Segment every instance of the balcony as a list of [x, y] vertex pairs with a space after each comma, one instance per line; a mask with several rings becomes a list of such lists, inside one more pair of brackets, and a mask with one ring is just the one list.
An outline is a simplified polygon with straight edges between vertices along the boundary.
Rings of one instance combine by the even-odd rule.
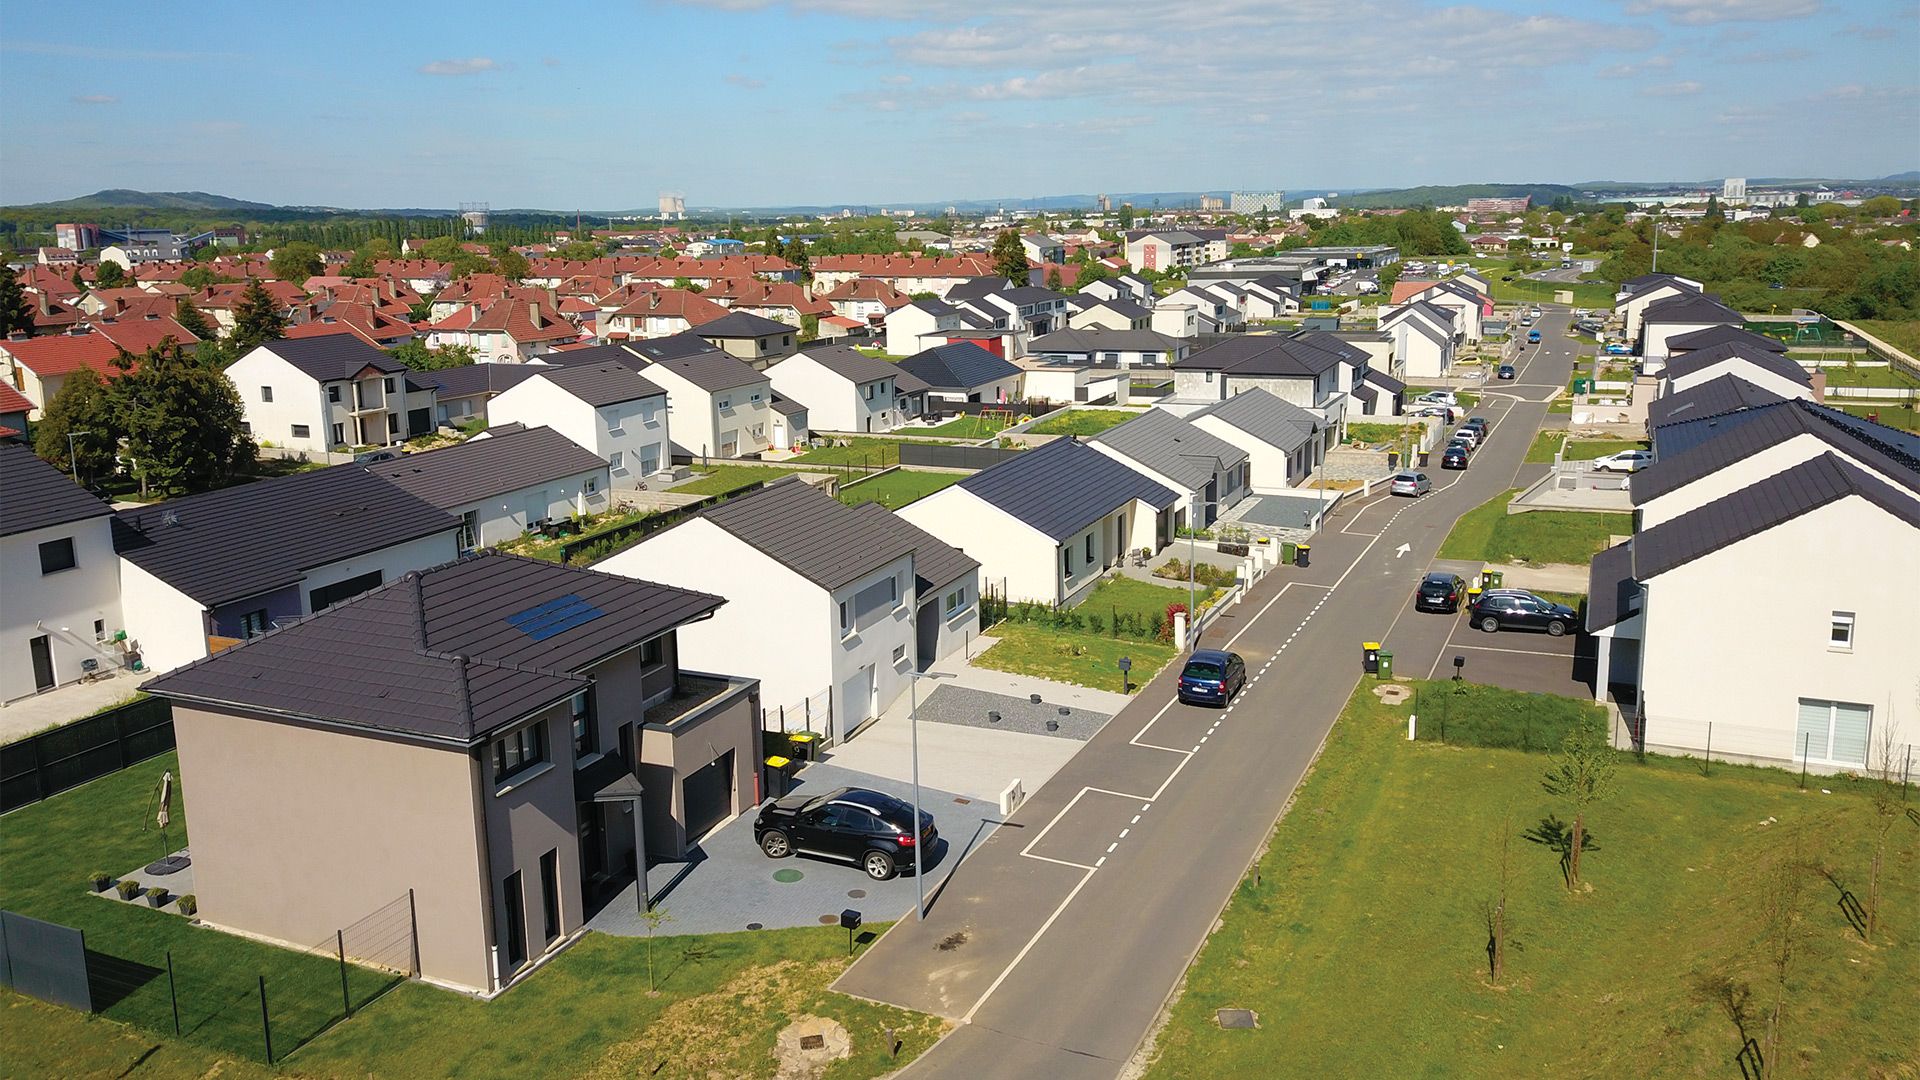
[[349, 414], [356, 416], [387, 411], [388, 407], [387, 397], [381, 384], [376, 382], [356, 384], [353, 389], [352, 397], [349, 403]]
[[759, 680], [682, 670], [677, 675], [674, 689], [668, 697], [645, 710], [643, 722], [646, 727], [670, 730], [691, 726], [708, 717], [729, 707], [741, 697], [758, 692]]

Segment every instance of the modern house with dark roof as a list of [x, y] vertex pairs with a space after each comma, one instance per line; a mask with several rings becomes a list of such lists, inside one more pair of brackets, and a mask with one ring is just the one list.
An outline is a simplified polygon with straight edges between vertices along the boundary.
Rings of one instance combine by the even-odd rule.
[[1715, 325], [1701, 330], [1670, 337], [1667, 342], [1670, 356], [1677, 358], [1682, 354], [1724, 345], [1741, 345], [1768, 352], [1785, 354], [1789, 348], [1783, 340], [1729, 325]]
[[980, 562], [982, 585], [1012, 600], [1067, 606], [1082, 600], [1108, 569], [1121, 563], [1132, 550], [1159, 550], [1172, 539], [1179, 493], [1120, 461], [1068, 437], [1019, 454], [900, 508], [899, 516]]
[[[665, 390], [673, 420], [675, 442], [691, 456], [732, 458], [758, 455], [774, 445], [775, 427], [772, 384], [767, 373], [730, 354], [710, 348], [703, 352], [686, 352], [654, 358], [642, 368], [645, 377]], [[624, 347], [641, 352], [634, 343]]]
[[1659, 300], [1647, 305], [1640, 313], [1639, 324], [1638, 353], [1648, 371], [1657, 373], [1666, 361], [1670, 351], [1667, 343], [1671, 338], [1686, 336], [1715, 327], [1740, 328], [1744, 323], [1744, 316], [1714, 296], [1700, 293], [1687, 293]]
[[550, 428], [508, 425], [501, 431], [486, 431], [459, 445], [403, 456], [369, 466], [367, 470], [461, 520], [458, 543], [461, 554], [515, 539], [541, 522], [604, 512], [610, 508], [610, 477], [607, 462]]
[[1028, 344], [1029, 355], [1046, 362], [1097, 364], [1125, 369], [1142, 368], [1165, 369], [1180, 362], [1188, 355], [1189, 342], [1149, 330], [1093, 328], [1084, 329], [1064, 329], [1033, 337]]
[[762, 369], [795, 351], [799, 333], [795, 327], [741, 310], [698, 325], [693, 332], [711, 345]]
[[858, 433], [892, 431], [910, 417], [903, 405], [897, 364], [866, 355], [847, 345], [813, 346], [766, 369], [773, 388], [783, 397], [805, 404], [813, 430]]
[[929, 397], [940, 400], [963, 402], [1004, 403], [1022, 400], [1022, 372], [1020, 367], [972, 342], [963, 341], [926, 349], [899, 362], [897, 369], [915, 376], [927, 384]]
[[[412, 377], [416, 383], [433, 385], [436, 393], [435, 418], [438, 425], [455, 427], [477, 420], [488, 421], [488, 407], [492, 398], [537, 374], [540, 368], [535, 365], [488, 363], [475, 363], [452, 368], [416, 373]], [[542, 359], [551, 359], [571, 354], [551, 353]]]
[[1176, 416], [1172, 411], [1155, 408], [1091, 437], [1085, 444], [1117, 460], [1178, 493], [1175, 509], [1175, 528], [1208, 528], [1250, 492], [1249, 455], [1245, 450]]
[[1449, 377], [1457, 346], [1465, 339], [1458, 322], [1460, 309], [1444, 307], [1423, 301], [1415, 301], [1383, 312], [1379, 320], [1379, 329], [1390, 336], [1393, 355], [1402, 375], [1419, 378]]
[[1623, 282], [1621, 288], [1616, 294], [1615, 311], [1622, 317], [1625, 339], [1632, 342], [1640, 340], [1641, 319], [1648, 306], [1665, 299], [1702, 294], [1703, 286], [1701, 282], [1669, 274], [1648, 274]]
[[1079, 308], [1068, 317], [1068, 327], [1074, 329], [1151, 330], [1154, 309], [1128, 298], [1098, 299], [1084, 292], [1078, 295]]
[[456, 557], [459, 520], [358, 466], [342, 465], [179, 498], [119, 512], [112, 522], [129, 647], [148, 670], [164, 672], [265, 632], [282, 622], [312, 614], [417, 569]]
[[676, 637], [723, 606], [721, 597], [526, 558], [487, 553], [407, 573], [370, 592], [159, 678], [148, 689], [172, 702], [183, 789], [193, 818], [194, 885], [203, 924], [303, 948], [390, 905], [400, 905], [414, 929], [418, 972], [429, 982], [488, 997], [579, 936], [590, 916], [611, 902], [641, 906], [649, 895], [632, 884], [653, 860], [682, 858], [697, 839], [758, 802], [759, 700], [754, 680], [682, 669]]
[[[718, 505], [598, 564], [596, 569], [725, 595], [731, 602], [714, 619], [682, 634], [685, 661], [704, 666], [728, 665], [759, 680], [768, 709], [787, 714], [787, 728], [817, 730], [836, 742], [852, 736], [907, 690], [908, 674], [933, 662], [941, 645], [959, 642], [967, 612], [977, 629], [977, 562], [878, 508], [879, 515], [857, 510], [795, 477]], [[941, 606], [957, 591], [953, 612]]]
[[1780, 353], [1764, 350], [1742, 342], [1730, 341], [1670, 356], [1661, 375], [1659, 390], [1662, 397], [1685, 391], [1729, 374], [1778, 396], [1810, 399], [1814, 396], [1812, 375], [1796, 361]]
[[534, 367], [535, 376], [498, 395], [489, 405], [490, 422], [522, 422], [531, 427], [547, 425], [607, 462], [615, 489], [636, 489], [647, 476], [669, 466], [671, 457], [667, 391], [636, 372], [624, 358], [588, 363]]
[[339, 334], [264, 342], [230, 365], [224, 372], [241, 399], [249, 434], [264, 445], [314, 452], [360, 446], [389, 446], [433, 431], [437, 422], [437, 391], [433, 381], [416, 375], [389, 354], [352, 335]]
[[1649, 402], [1647, 428], [1657, 442], [1659, 436], [1658, 429], [1699, 419], [1719, 416], [1749, 408], [1784, 400], [1783, 396], [1762, 388], [1735, 374], [1721, 374], [1684, 390], [1669, 393]]
[[1246, 452], [1250, 474], [1249, 487], [1254, 494], [1281, 493], [1302, 483], [1317, 464], [1324, 445], [1319, 437], [1326, 425], [1322, 417], [1257, 387], [1183, 415], [1186, 422]]
[[26, 697], [78, 679], [90, 670], [112, 670], [122, 662], [115, 635], [123, 628], [119, 565], [112, 546], [112, 508], [20, 443], [0, 442], [0, 603], [0, 703]]

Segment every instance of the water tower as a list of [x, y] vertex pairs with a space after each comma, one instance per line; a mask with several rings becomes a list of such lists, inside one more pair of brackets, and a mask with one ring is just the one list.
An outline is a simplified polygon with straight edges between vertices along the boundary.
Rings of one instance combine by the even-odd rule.
[[459, 209], [460, 216], [467, 226], [471, 234], [475, 236], [484, 235], [488, 224], [489, 214], [489, 205], [483, 201], [473, 203], [461, 203]]

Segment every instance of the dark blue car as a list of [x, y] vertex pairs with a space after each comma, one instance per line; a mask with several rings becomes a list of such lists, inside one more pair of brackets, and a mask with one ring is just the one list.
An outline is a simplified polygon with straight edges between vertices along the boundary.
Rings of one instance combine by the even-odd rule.
[[1246, 685], [1246, 670], [1244, 662], [1238, 654], [1221, 650], [1197, 650], [1192, 654], [1181, 674], [1178, 685], [1178, 699], [1185, 704], [1208, 704], [1224, 706]]

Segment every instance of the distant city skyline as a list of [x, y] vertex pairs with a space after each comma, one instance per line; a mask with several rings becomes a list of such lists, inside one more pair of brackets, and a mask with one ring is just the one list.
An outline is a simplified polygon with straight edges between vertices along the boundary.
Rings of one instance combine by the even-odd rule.
[[0, 204], [63, 200], [104, 188], [200, 190], [273, 204], [443, 208], [478, 200], [499, 208], [647, 210], [667, 191], [694, 207], [893, 204], [1127, 191], [1333, 190], [1488, 182], [1652, 181], [1750, 176], [1876, 177], [1916, 168], [1920, 121], [1920, 12], [1910, 0], [1622, 0], [1594, 4], [1430, 3], [1420, 0], [1170, 1], [1148, 9], [1066, 0], [1040, 5], [984, 0], [884, 4], [874, 0], [693, 0], [614, 7], [564, 2], [539, 9], [535, 34], [524, 6], [477, 0], [457, 15], [346, 2], [321, 21], [289, 18], [271, 6], [218, 3], [190, 10], [103, 2], [83, 26], [46, 5], [12, 5], [1, 22]]

